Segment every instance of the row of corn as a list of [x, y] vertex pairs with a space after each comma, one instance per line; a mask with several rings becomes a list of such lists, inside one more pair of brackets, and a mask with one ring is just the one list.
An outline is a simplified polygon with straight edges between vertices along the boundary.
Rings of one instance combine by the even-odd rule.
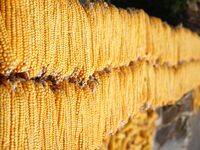
[[83, 7], [79, 4], [78, 0], [0, 0], [0, 73], [7, 76], [12, 72], [26, 72], [32, 78], [41, 75], [44, 67], [47, 71], [46, 76], [51, 75], [55, 76], [59, 74], [62, 78], [65, 76], [70, 75], [74, 68], [80, 68], [87, 77], [95, 71], [100, 70], [106, 67], [114, 68], [119, 66], [128, 65], [130, 61], [136, 61], [139, 59], [144, 59], [149, 61], [153, 64], [167, 64], [170, 66], [175, 66], [183, 62], [187, 62], [200, 59], [200, 39], [197, 34], [181, 27], [177, 28], [172, 28], [161, 20], [153, 17], [149, 17], [143, 10], [129, 10], [119, 9], [114, 6], [103, 3], [91, 3]]
[[67, 81], [63, 81], [56, 87], [49, 81], [40, 82], [36, 80], [18, 81], [13, 82], [9, 81], [0, 83], [0, 149], [57, 149], [94, 149], [101, 145], [102, 141], [108, 137], [109, 133], [115, 133], [118, 127], [122, 126], [127, 122], [128, 118], [148, 108], [155, 108], [162, 105], [174, 103], [184, 93], [200, 85], [199, 74], [200, 66], [200, 62], [193, 62], [183, 64], [177, 68], [170, 68], [165, 65], [160, 67], [154, 67], [149, 63], [145, 61], [141, 61], [128, 67], [123, 67], [111, 70], [110, 73], [103, 73], [99, 79], [99, 85], [95, 92], [91, 90], [83, 90], [74, 84]]

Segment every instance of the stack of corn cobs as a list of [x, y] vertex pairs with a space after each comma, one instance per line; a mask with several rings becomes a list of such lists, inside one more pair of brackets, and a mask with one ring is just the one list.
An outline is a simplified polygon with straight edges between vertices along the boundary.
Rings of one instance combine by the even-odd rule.
[[148, 16], [143, 10], [125, 10], [106, 3], [90, 3], [82, 7], [77, 0], [0, 0], [0, 149], [79, 149], [93, 149], [98, 148], [110, 133], [114, 133], [119, 128], [121, 123], [126, 123], [130, 117], [139, 112], [141, 107], [147, 103], [153, 108], [166, 104], [174, 102], [186, 92], [200, 85], [199, 75], [200, 71], [200, 36], [182, 27], [172, 28], [159, 19]]

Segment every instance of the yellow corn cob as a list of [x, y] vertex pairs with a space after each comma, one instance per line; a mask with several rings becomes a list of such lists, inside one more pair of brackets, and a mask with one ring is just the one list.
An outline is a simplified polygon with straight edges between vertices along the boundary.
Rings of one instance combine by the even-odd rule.
[[[61, 24], [60, 31], [57, 32], [61, 32], [61, 35], [56, 38], [58, 38], [58, 42], [60, 47], [60, 53], [62, 57], [57, 59], [56, 62], [55, 66], [60, 66], [60, 69], [55, 69], [55, 72], [60, 70], [61, 71], [62, 71], [64, 75], [72, 73], [71, 72], [71, 67], [70, 62], [71, 64], [69, 57], [70, 59], [70, 55], [69, 38], [69, 33], [68, 26], [71, 24], [68, 24], [68, 20], [69, 15], [68, 8], [69, 7], [66, 1], [61, 1], [60, 8], [60, 13], [64, 15], [60, 15], [61, 21], [60, 20]], [[61, 65], [58, 64], [60, 63]], [[60, 61], [61, 60], [63, 61]]]
[[194, 112], [197, 112], [199, 110], [200, 106], [200, 101], [199, 103], [200, 95], [200, 89], [198, 86], [193, 92], [194, 102], [193, 106], [194, 104]]
[[10, 140], [11, 118], [10, 119], [11, 115], [11, 93], [9, 88], [3, 85], [0, 85], [0, 94], [1, 92], [0, 101], [0, 109], [1, 107], [0, 112], [0, 127], [1, 131], [0, 132], [0, 141], [1, 149], [5, 149], [10, 147]]
[[28, 82], [23, 82], [22, 84], [25, 94], [25, 102], [26, 100], [28, 104], [27, 107], [28, 107], [27, 110], [28, 111], [27, 113], [29, 122], [28, 126], [30, 127], [30, 131], [29, 129], [28, 133], [30, 137], [29, 142], [30, 142], [33, 149], [38, 149], [40, 146], [39, 141], [40, 143], [39, 132], [39, 126], [38, 122], [39, 120], [38, 107], [37, 103], [36, 94], [35, 86], [33, 81], [26, 81]]
[[[54, 44], [55, 44], [53, 39], [52, 38], [53, 30], [54, 32], [55, 28], [53, 28], [53, 24], [56, 24], [57, 22], [56, 23], [57, 19], [54, 23], [53, 14], [54, 14], [56, 10], [55, 11], [57, 5], [52, 1], [46, 0], [43, 2], [42, 0], [40, 6], [42, 6], [41, 9], [41, 14], [44, 13], [44, 15], [42, 15], [42, 19], [40, 19], [44, 22], [41, 24], [43, 33], [43, 39], [42, 37], [43, 42], [42, 44], [43, 48], [40, 52], [39, 55], [43, 55], [42, 58], [42, 62], [41, 67], [46, 67], [47, 71], [47, 74], [49, 74], [52, 72], [53, 68], [54, 57], [51, 56], [54, 56], [56, 52], [56, 48]], [[44, 52], [44, 55], [41, 53]], [[60, 10], [59, 8], [58, 11]]]
[[45, 149], [46, 145], [45, 146], [46, 141], [47, 143], [48, 137], [45, 139], [44, 129], [44, 125], [46, 129], [47, 128], [46, 124], [43, 123], [44, 117], [46, 113], [45, 105], [45, 101], [43, 99], [42, 101], [42, 96], [43, 98], [45, 94], [44, 90], [43, 85], [36, 83], [35, 88], [36, 95], [37, 105], [38, 113], [39, 117], [38, 115], [39, 118], [36, 126], [39, 126], [39, 138], [40, 136], [39, 140], [39, 144], [42, 149]]
[[25, 136], [25, 132], [27, 125], [26, 127], [27, 122], [25, 113], [26, 101], [23, 89], [22, 88], [21, 84], [17, 84], [16, 86], [17, 86], [13, 92], [12, 90], [11, 97], [11, 123], [10, 140], [9, 146], [12, 150], [12, 148], [17, 149], [21, 149], [25, 147], [23, 146], [27, 146], [24, 144]]
[[9, 38], [8, 33], [6, 30], [6, 28], [4, 22], [3, 17], [0, 11], [0, 36], [1, 34], [0, 39], [0, 73], [3, 74], [7, 75], [11, 73], [10, 72], [14, 69], [16, 65], [15, 64], [16, 55], [14, 54], [12, 50], [11, 45]]
[[67, 147], [65, 147], [65, 142], [68, 140], [66, 139], [65, 138], [65, 132], [66, 134], [65, 129], [66, 129], [65, 125], [67, 124], [66, 119], [67, 121], [67, 115], [70, 115], [66, 113], [68, 112], [69, 113], [68, 107], [66, 99], [66, 95], [64, 91], [62, 89], [60, 90], [56, 90], [54, 94], [55, 98], [56, 111], [57, 117], [57, 123], [59, 135], [59, 138], [56, 139], [58, 139], [60, 144], [59, 143], [59, 148], [62, 149], [67, 149]]
[[43, 47], [41, 46], [42, 42], [41, 38], [43, 31], [42, 26], [43, 28], [43, 24], [41, 24], [42, 20], [39, 18], [41, 17], [39, 7], [38, 9], [39, 2], [38, 0], [36, 1], [30, 1], [30, 18], [31, 24], [30, 22], [31, 28], [31, 46], [32, 52], [31, 59], [31, 63], [30, 70], [31, 68], [30, 77], [37, 76], [39, 73], [40, 69], [42, 69], [41, 65], [42, 61], [41, 58], [42, 58], [44, 54]]
[[[48, 85], [45, 85], [44, 87], [45, 95], [44, 99], [45, 103], [46, 116], [44, 116], [43, 120], [46, 127], [45, 131], [44, 129], [45, 135], [45, 139], [49, 139], [45, 141], [46, 147], [46, 149], [56, 149], [57, 147], [59, 148], [59, 139], [56, 138], [59, 137], [59, 133], [58, 131], [56, 111], [55, 102], [54, 96]], [[56, 146], [57, 144], [58, 146]]]

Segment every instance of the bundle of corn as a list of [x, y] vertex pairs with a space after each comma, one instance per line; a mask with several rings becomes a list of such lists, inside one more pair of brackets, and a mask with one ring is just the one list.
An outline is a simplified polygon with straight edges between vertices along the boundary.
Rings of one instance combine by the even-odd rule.
[[[187, 146], [191, 140], [191, 125], [192, 118], [191, 115], [196, 114], [199, 109], [200, 103], [200, 87], [198, 87], [192, 91], [187, 93], [177, 101], [175, 105], [164, 105], [156, 110], [152, 110], [149, 105], [144, 105], [143, 109], [141, 109], [141, 112], [137, 113], [132, 117], [128, 121], [125, 125], [121, 123], [121, 127], [115, 133], [111, 133], [109, 137], [105, 140], [100, 148], [101, 149], [123, 150], [128, 149], [140, 149], [147, 150], [152, 149], [152, 144], [155, 149], [165, 149], [162, 147], [164, 143], [170, 140], [179, 141], [182, 137], [185, 142], [182, 141], [181, 147], [184, 148], [183, 146], [187, 147]], [[156, 147], [158, 141], [160, 145]], [[190, 119], [186, 118], [190, 116]], [[167, 150], [169, 147], [166, 146]]]
[[130, 116], [136, 114], [145, 103], [154, 108], [164, 104], [173, 103], [184, 93], [200, 84], [198, 77], [200, 68], [200, 37], [184, 28], [173, 29], [158, 19], [150, 17], [142, 11], [124, 10], [104, 3], [90, 4], [83, 8], [76, 0], [32, 0], [28, 1], [22, 0], [0, 0], [0, 92], [0, 149], [93, 149], [99, 146], [112, 130], [114, 133], [122, 122], [126, 122]]
[[156, 113], [150, 109], [145, 112], [142, 112], [137, 114], [132, 118], [129, 119], [127, 124], [123, 126], [113, 135], [111, 134], [109, 138], [108, 138], [106, 142], [105, 140], [101, 148], [103, 150], [103, 149], [108, 150], [106, 149], [119, 150], [129, 150], [129, 149], [133, 150], [137, 149], [138, 150], [148, 150], [152, 149], [153, 136], [155, 131]]

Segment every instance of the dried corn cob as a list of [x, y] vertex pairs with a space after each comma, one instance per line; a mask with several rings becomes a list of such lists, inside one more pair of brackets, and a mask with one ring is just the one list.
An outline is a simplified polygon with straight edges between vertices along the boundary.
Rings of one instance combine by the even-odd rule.
[[0, 13], [0, 35], [1, 33], [0, 40], [0, 73], [2, 74], [9, 75], [12, 70], [16, 67], [15, 62], [15, 57], [16, 57], [14, 53], [13, 53], [11, 48], [11, 44], [8, 38], [9, 37], [8, 35], [8, 31], [7, 33], [3, 18], [1, 11]]

